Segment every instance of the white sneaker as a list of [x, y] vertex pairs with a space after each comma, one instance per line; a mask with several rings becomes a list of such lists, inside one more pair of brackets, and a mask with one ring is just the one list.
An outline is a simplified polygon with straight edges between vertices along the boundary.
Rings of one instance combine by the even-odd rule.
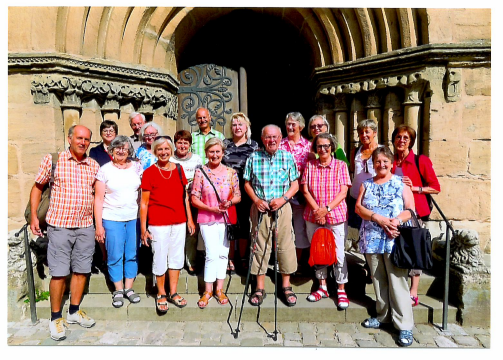
[[60, 318], [50, 322], [49, 326], [51, 337], [53, 340], [60, 341], [66, 339], [66, 336], [65, 327], [68, 327], [67, 323], [64, 318]]
[[67, 318], [67, 322], [71, 324], [75, 324], [76, 323], [83, 327], [88, 328], [89, 328], [95, 325], [95, 320], [89, 317], [84, 311], [80, 310], [72, 314], [71, 315], [68, 311]]

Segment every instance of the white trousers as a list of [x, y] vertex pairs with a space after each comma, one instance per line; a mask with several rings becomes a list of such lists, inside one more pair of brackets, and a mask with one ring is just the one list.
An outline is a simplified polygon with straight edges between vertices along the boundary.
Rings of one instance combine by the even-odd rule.
[[229, 242], [227, 239], [225, 224], [221, 223], [215, 223], [210, 225], [200, 224], [200, 229], [204, 242], [206, 253], [204, 275], [204, 281], [207, 283], [213, 283], [218, 279], [222, 280], [226, 278], [226, 274], [228, 261], [229, 247]]
[[153, 226], [151, 225], [147, 228], [153, 237], [151, 244], [153, 259], [152, 271], [154, 275], [160, 276], [165, 274], [168, 268], [168, 263], [170, 269], [182, 269], [184, 264], [184, 252], [186, 229], [186, 223], [171, 225], [163, 226]]
[[[333, 225], [327, 224], [323, 226], [329, 229], [333, 232], [335, 238], [336, 248], [337, 263], [335, 266], [335, 272], [336, 282], [339, 284], [344, 284], [348, 282], [348, 274], [347, 263], [345, 259], [345, 241], [347, 233], [347, 220], [345, 222]], [[306, 232], [310, 243], [315, 231], [320, 227], [322, 227], [322, 225], [317, 224], [306, 221]]]

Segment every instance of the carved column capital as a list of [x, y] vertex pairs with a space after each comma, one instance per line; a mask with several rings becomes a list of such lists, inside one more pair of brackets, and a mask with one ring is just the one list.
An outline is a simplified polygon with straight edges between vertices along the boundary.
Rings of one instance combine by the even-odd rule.
[[369, 109], [376, 109], [381, 107], [380, 100], [380, 98], [378, 94], [369, 94], [369, 96], [367, 98], [367, 103], [366, 108]]
[[334, 111], [338, 112], [341, 111], [347, 111], [348, 109], [347, 100], [347, 96], [343, 94], [339, 94], [335, 96], [334, 105]]

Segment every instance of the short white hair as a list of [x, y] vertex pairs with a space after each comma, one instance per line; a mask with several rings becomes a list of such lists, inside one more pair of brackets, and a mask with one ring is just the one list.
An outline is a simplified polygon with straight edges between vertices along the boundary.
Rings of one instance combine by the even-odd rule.
[[265, 126], [264, 126], [261, 131], [261, 137], [264, 137], [264, 133], [266, 128], [268, 128], [268, 127], [277, 129], [280, 134], [281, 135], [282, 135], [281, 132], [281, 128], [278, 126], [273, 124], [269, 124]]
[[146, 118], [143, 114], [136, 112], [132, 112], [131, 114], [130, 112], [129, 119], [129, 124], [131, 125], [132, 120], [139, 115], [140, 115], [143, 120], [143, 122], [146, 122]]
[[289, 119], [291, 119], [296, 122], [298, 122], [301, 129], [303, 129], [305, 126], [305, 121], [301, 113], [299, 112], [291, 112], [287, 114], [285, 120], [285, 126]]
[[143, 142], [144, 140], [143, 138], [145, 130], [149, 127], [152, 127], [157, 130], [158, 133], [157, 136], [162, 136], [163, 134], [161, 127], [159, 125], [152, 121], [146, 123], [141, 127], [140, 132], [140, 141]]
[[312, 137], [311, 128], [310, 129], [311, 124], [314, 120], [319, 118], [323, 120], [324, 123], [327, 127], [327, 132], [331, 131], [330, 130], [330, 127], [325, 115], [315, 115], [311, 117], [308, 123], [308, 133], [309, 137]]

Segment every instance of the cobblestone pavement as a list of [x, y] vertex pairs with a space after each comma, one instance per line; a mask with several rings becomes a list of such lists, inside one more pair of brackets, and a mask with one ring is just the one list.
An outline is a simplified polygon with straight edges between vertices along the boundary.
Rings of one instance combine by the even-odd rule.
[[[274, 323], [262, 323], [263, 329], [255, 322], [243, 322], [237, 340], [231, 333], [228, 323], [209, 323], [193, 321], [181, 322], [157, 321], [98, 321], [93, 328], [86, 329], [74, 324], [68, 326], [66, 340], [58, 341], [51, 340], [48, 328], [49, 320], [43, 319], [33, 326], [30, 320], [19, 322], [11, 322], [7, 324], [7, 345], [135, 345], [182, 346], [251, 346], [320, 347], [355, 348], [359, 347], [384, 348], [396, 347], [397, 333], [391, 329], [366, 329], [356, 323], [310, 323], [282, 322], [277, 324], [278, 332], [277, 342], [267, 335], [266, 330], [271, 334], [274, 329]], [[448, 324], [448, 331], [442, 331], [438, 326], [418, 324], [413, 331], [415, 341], [411, 347], [422, 348], [490, 348], [490, 328], [464, 327], [454, 324]], [[233, 331], [237, 324], [233, 324]]]

